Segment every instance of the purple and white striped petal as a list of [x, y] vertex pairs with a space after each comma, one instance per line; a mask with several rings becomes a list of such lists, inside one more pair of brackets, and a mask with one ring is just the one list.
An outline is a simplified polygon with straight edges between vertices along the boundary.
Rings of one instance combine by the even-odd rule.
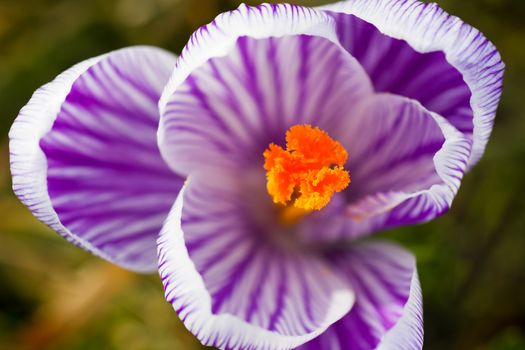
[[260, 38], [279, 37], [290, 35], [313, 35], [326, 38], [337, 43], [335, 28], [335, 23], [331, 17], [322, 11], [290, 4], [263, 4], [257, 7], [253, 7], [242, 4], [236, 10], [220, 14], [213, 22], [198, 29], [191, 37], [188, 43], [183, 50], [177, 62], [177, 66], [168, 84], [159, 104], [162, 116], [171, 95], [192, 71], [214, 57], [219, 57], [227, 55], [240, 37]]
[[395, 93], [418, 100], [428, 109], [443, 116], [457, 128], [473, 140], [473, 150], [469, 163], [469, 167], [473, 165], [481, 158], [491, 132], [498, 103], [501, 95], [504, 66], [496, 49], [479, 31], [462, 22], [459, 18], [449, 15], [434, 3], [426, 4], [416, 0], [349, 0], [321, 7], [333, 16], [337, 23], [339, 39], [344, 47], [359, 60], [370, 75], [377, 90]]
[[159, 270], [165, 289], [166, 298], [171, 303], [186, 326], [203, 344], [226, 349], [288, 349], [301, 345], [319, 334], [349, 311], [354, 301], [353, 293], [319, 256], [271, 242], [265, 231], [252, 221], [247, 213], [249, 204], [242, 196], [243, 191], [234, 190], [236, 179], [232, 178], [226, 186], [222, 183], [218, 185], [209, 179], [205, 182], [192, 177], [179, 195], [159, 238]]
[[239, 164], [239, 156], [231, 153], [244, 153], [260, 161], [260, 155], [270, 142], [277, 142], [283, 139], [287, 127], [303, 122], [316, 122], [315, 118], [322, 119], [333, 126], [334, 114], [348, 110], [349, 105], [371, 92], [371, 85], [362, 67], [337, 42], [334, 20], [322, 11], [285, 4], [272, 5], [264, 4], [257, 7], [240, 6], [237, 10], [220, 15], [210, 24], [200, 29], [193, 35], [178, 61], [171, 79], [161, 99], [161, 124], [159, 130], [159, 144], [163, 155], [171, 167], [186, 174], [197, 166], [213, 165], [222, 160], [221, 166], [230, 166], [234, 163]]
[[21, 111], [10, 132], [11, 169], [15, 194], [33, 211], [35, 216], [73, 243], [97, 255], [124, 267], [139, 271], [153, 271], [156, 267], [156, 238], [183, 181], [166, 166], [160, 155], [156, 142], [156, 134], [159, 118], [157, 102], [174, 65], [176, 57], [160, 49], [148, 47], [134, 47], [120, 50], [85, 61], [67, 70], [50, 83], [37, 90], [29, 102]]
[[420, 223], [434, 219], [448, 210], [458, 190], [470, 154], [471, 142], [442, 117], [428, 111], [416, 101], [389, 94], [378, 94], [361, 105], [361, 109], [341, 124], [341, 141], [350, 154], [347, 166], [352, 176], [352, 183], [345, 192], [334, 197], [331, 204], [323, 211], [313, 214], [300, 230], [300, 235], [310, 240], [334, 240], [354, 238], [373, 232], [399, 226]]
[[[425, 222], [433, 219], [445, 213], [449, 209], [458, 190], [467, 165], [471, 148], [471, 142], [460, 132], [441, 116], [427, 111], [420, 105], [416, 105], [411, 101], [402, 102], [391, 96], [382, 101], [385, 105], [389, 103], [393, 111], [397, 109], [402, 113], [397, 116], [396, 135], [405, 134], [406, 139], [397, 139], [389, 136], [385, 149], [390, 146], [391, 158], [387, 168], [376, 169], [375, 175], [380, 176], [382, 171], [386, 172], [386, 181], [391, 180], [388, 186], [384, 186], [382, 190], [364, 197], [348, 207], [346, 214], [353, 219], [355, 225], [356, 233], [361, 229], [363, 224], [367, 230], [380, 223], [375, 229], [382, 229]], [[428, 156], [434, 152], [436, 145], [436, 127], [440, 129], [443, 139], [442, 147], [432, 156], [435, 174], [430, 176], [426, 173]], [[398, 187], [394, 186], [394, 181], [400, 181], [407, 176], [413, 176], [418, 179], [419, 186]], [[371, 213], [376, 224], [367, 223], [363, 219]], [[400, 124], [412, 118], [413, 125], [409, 127], [411, 131], [406, 130], [407, 124]], [[424, 185], [430, 185], [425, 188], [420, 188]], [[429, 123], [435, 124], [430, 127]], [[405, 129], [399, 126], [404, 125]]]
[[311, 124], [320, 127], [330, 133], [337, 130], [342, 120], [349, 117], [362, 101], [372, 94], [371, 84], [361, 66], [345, 51], [335, 44], [321, 37], [301, 35], [278, 38], [256, 39], [248, 37], [240, 37], [225, 57], [212, 58], [191, 73], [186, 79], [170, 96], [161, 121], [161, 149], [165, 158], [172, 168], [185, 174], [213, 166], [230, 167], [262, 166], [262, 154], [271, 142], [282, 143], [287, 129], [296, 124]]
[[356, 301], [350, 313], [330, 327], [327, 331], [315, 339], [299, 348], [303, 350], [370, 350], [374, 349], [389, 350], [421, 350], [423, 346], [423, 315], [421, 291], [414, 257], [404, 249], [394, 244], [383, 242], [358, 243], [349, 250], [335, 253], [329, 257], [335, 267], [347, 277], [356, 293]]

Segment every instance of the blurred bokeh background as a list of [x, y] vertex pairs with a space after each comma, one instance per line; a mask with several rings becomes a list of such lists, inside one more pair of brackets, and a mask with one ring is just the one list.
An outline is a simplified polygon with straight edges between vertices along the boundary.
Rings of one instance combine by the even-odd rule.
[[[157, 45], [178, 53], [194, 29], [208, 22], [219, 12], [235, 8], [240, 2], [231, 0], [0, 0], [0, 349], [63, 349], [74, 350], [97, 349], [201, 349], [199, 345], [183, 327], [169, 304], [165, 302], [160, 281], [156, 275], [137, 275], [116, 268], [71, 245], [36, 220], [12, 194], [8, 164], [8, 130], [19, 110], [29, 99], [33, 91], [76, 62], [121, 47], [138, 44]], [[451, 212], [433, 223], [382, 233], [384, 237], [396, 240], [416, 253], [424, 294], [426, 349], [493, 349], [512, 350], [525, 349], [525, 84], [525, 25], [525, 0], [441, 0], [441, 6], [483, 31], [498, 47], [507, 65], [504, 93], [492, 139], [483, 160], [465, 179]], [[296, 1], [304, 5], [318, 5], [327, 1]]]

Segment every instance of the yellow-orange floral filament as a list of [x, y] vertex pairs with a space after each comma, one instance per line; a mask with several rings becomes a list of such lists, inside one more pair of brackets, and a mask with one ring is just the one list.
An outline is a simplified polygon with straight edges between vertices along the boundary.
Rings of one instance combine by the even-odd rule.
[[292, 205], [305, 211], [320, 210], [328, 204], [334, 193], [344, 190], [350, 184], [350, 175], [343, 167], [348, 157], [348, 153], [340, 143], [334, 140], [325, 132], [317, 127], [313, 127], [309, 125], [295, 125], [286, 132], [286, 149], [272, 143], [264, 153], [265, 162], [264, 167], [267, 172], [267, 189], [274, 202], [285, 205]]

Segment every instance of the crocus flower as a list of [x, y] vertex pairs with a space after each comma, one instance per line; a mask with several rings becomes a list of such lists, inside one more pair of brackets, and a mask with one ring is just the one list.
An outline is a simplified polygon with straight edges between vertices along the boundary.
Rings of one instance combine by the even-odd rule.
[[421, 295], [414, 256], [392, 243], [365, 239], [376, 231], [429, 221], [448, 211], [465, 171], [481, 158], [490, 134], [502, 86], [503, 64], [496, 49], [481, 33], [435, 6], [411, 0], [351, 0], [319, 8], [285, 5], [242, 6], [194, 32], [179, 58], [153, 46], [126, 48], [81, 62], [35, 92], [16, 120], [10, 132], [11, 167], [15, 192], [37, 217], [74, 244], [125, 268], [145, 272], [159, 270], [168, 299], [186, 326], [204, 344], [226, 349], [421, 349], [423, 340]]

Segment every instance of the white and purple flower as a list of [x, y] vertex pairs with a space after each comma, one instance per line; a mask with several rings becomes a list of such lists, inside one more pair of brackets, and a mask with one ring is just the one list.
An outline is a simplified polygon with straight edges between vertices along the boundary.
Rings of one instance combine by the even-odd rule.
[[449, 209], [465, 171], [481, 158], [489, 137], [502, 88], [503, 64], [496, 49], [481, 33], [435, 6], [411, 0], [350, 0], [319, 8], [282, 5], [243, 6], [224, 14], [195, 32], [179, 58], [152, 46], [126, 48], [81, 62], [35, 92], [14, 123], [10, 133], [11, 167], [15, 192], [37, 217], [76, 245], [125, 268], [145, 272], [159, 270], [167, 298], [185, 324], [202, 343], [225, 349], [421, 349], [423, 341], [421, 293], [413, 255], [392, 243], [363, 239], [376, 231], [432, 220]]

